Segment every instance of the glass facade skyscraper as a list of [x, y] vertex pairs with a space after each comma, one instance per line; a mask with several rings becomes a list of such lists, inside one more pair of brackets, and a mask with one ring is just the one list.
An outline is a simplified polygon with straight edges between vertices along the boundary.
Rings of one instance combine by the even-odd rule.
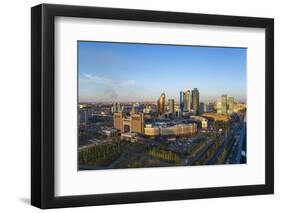
[[197, 115], [199, 112], [199, 90], [196, 88], [195, 87], [192, 91], [192, 108], [195, 114]]
[[160, 96], [157, 102], [157, 106], [158, 114], [157, 112], [158, 116], [161, 116], [165, 111], [165, 93], [163, 92]]
[[227, 95], [225, 94], [224, 93], [221, 97], [221, 113], [223, 114], [227, 114]]
[[182, 91], [180, 91], [180, 111], [183, 112], [184, 108], [184, 92]]

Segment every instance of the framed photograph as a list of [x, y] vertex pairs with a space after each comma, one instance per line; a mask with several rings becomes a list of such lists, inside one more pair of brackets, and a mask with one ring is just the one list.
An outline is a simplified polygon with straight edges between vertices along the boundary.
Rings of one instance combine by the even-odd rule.
[[245, 17], [156, 11], [42, 4], [31, 8], [31, 77], [32, 87], [31, 194], [31, 204], [40, 208], [52, 208], [97, 205], [146, 202], [268, 194], [274, 193], [274, 20], [270, 18]]

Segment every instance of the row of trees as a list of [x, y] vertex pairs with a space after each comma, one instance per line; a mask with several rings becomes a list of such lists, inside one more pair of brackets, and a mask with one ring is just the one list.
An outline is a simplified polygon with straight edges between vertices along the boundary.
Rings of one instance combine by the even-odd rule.
[[162, 160], [173, 163], [178, 164], [180, 164], [181, 160], [180, 155], [176, 153], [169, 150], [157, 149], [159, 148], [154, 147], [148, 150], [149, 155], [160, 160]]
[[99, 145], [95, 145], [89, 148], [84, 149], [79, 152], [79, 163], [82, 164], [94, 166], [97, 165], [102, 165], [107, 163], [117, 156], [120, 151], [119, 150], [118, 146], [115, 144], [103, 144]]
[[230, 126], [230, 121], [214, 121], [214, 127], [216, 131], [219, 131], [219, 129], [225, 130], [229, 128]]
[[197, 151], [205, 142], [206, 141], [205, 138], [200, 138], [197, 142], [192, 144], [191, 147], [188, 148], [186, 152], [187, 155], [191, 155]]
[[224, 164], [226, 159], [227, 153], [227, 149], [225, 146], [221, 153], [217, 158], [217, 164]]

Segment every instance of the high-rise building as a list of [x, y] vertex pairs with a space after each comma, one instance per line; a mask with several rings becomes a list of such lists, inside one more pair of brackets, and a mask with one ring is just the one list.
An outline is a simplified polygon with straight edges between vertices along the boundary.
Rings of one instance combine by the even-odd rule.
[[209, 106], [205, 101], [204, 103], [204, 112], [208, 112], [209, 110]]
[[182, 91], [180, 91], [180, 105], [179, 103], [180, 107], [180, 111], [183, 112], [184, 110], [184, 92]]
[[222, 114], [222, 106], [221, 108], [222, 104], [221, 106], [221, 101], [217, 101], [219, 102], [216, 102], [216, 108], [217, 114]]
[[160, 115], [164, 114], [165, 110], [165, 93], [163, 92], [160, 96], [158, 100], [157, 99], [158, 116], [162, 116]]
[[227, 114], [227, 95], [225, 94], [224, 93], [221, 97], [221, 114]]
[[234, 111], [234, 98], [232, 97], [228, 97], [228, 102], [227, 100], [228, 106], [228, 114], [232, 114]]
[[168, 102], [169, 109], [169, 113], [174, 113], [175, 112], [174, 99], [169, 99]]
[[187, 90], [184, 94], [184, 110], [186, 111], [190, 111], [191, 109], [191, 94], [190, 90]]
[[192, 91], [192, 108], [194, 113], [197, 114], [199, 113], [199, 90], [196, 88], [195, 87]]
[[199, 107], [199, 113], [201, 113], [199, 114], [204, 113], [204, 103], [202, 102], [200, 102]]

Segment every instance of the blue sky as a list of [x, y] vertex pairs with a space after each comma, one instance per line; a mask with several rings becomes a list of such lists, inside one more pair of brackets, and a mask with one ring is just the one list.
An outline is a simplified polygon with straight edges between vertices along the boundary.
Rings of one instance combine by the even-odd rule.
[[162, 92], [165, 92], [167, 99], [173, 98], [178, 102], [179, 96], [179, 92], [189, 89], [198, 88], [200, 93], [200, 101], [210, 101], [217, 100], [223, 93], [233, 97], [237, 100], [242, 101], [246, 101], [246, 54], [247, 50], [244, 48], [225, 48], [193, 46], [162, 45], [150, 44], [117, 43], [107, 42], [94, 42], [78, 41], [78, 48], [79, 93], [79, 101], [84, 102], [91, 102], [154, 101], [159, 97]]

